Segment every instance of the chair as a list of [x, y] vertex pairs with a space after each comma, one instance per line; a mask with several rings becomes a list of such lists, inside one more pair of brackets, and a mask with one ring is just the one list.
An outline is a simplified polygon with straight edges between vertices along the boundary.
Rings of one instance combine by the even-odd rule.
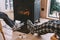
[[0, 31], [2, 35], [4, 40], [6, 40], [2, 29], [1, 19], [0, 21]]

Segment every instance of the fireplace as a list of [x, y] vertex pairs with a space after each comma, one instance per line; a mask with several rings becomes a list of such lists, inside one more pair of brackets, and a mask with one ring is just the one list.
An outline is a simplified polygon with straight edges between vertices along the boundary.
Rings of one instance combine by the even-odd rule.
[[19, 20], [23, 22], [26, 22], [27, 19], [30, 19], [34, 24], [34, 21], [40, 18], [40, 0], [13, 0], [14, 12], [14, 18], [15, 20]]
[[23, 22], [27, 20], [28, 19], [30, 19], [33, 23], [34, 19], [34, 0], [13, 0], [14, 8], [14, 18], [15, 20], [19, 20]]
[[40, 0], [13, 0], [13, 4], [14, 8], [13, 6], [14, 10], [14, 20], [20, 20], [21, 22], [25, 22], [25, 25], [20, 29], [22, 30], [18, 30], [26, 33], [27, 32], [28, 33], [29, 32], [26, 28], [27, 24], [26, 26], [28, 18], [30, 20], [34, 23], [34, 21], [40, 18]]

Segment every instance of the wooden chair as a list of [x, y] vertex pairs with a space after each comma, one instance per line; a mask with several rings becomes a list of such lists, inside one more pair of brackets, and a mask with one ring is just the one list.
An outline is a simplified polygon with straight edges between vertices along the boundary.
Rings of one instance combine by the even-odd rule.
[[1, 19], [0, 21], [0, 31], [2, 35], [4, 40], [6, 40], [2, 29]]

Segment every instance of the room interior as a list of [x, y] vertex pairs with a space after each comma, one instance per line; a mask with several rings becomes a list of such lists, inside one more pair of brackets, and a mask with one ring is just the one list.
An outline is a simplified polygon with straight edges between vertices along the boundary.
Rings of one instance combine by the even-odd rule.
[[[60, 33], [59, 30], [60, 30], [60, 21], [59, 21], [59, 18], [60, 18], [59, 13], [60, 10], [59, 7], [60, 7], [60, 5], [59, 5], [60, 3], [58, 2], [59, 0], [58, 1], [56, 0], [53, 2], [52, 0], [13, 0], [13, 10], [8, 10], [8, 11], [2, 11], [6, 13], [11, 20], [15, 21], [15, 25], [17, 25], [18, 28], [17, 28], [17, 30], [12, 30], [12, 28], [10, 26], [6, 24], [5, 21], [3, 19], [0, 19], [0, 23], [2, 24], [0, 26], [1, 29], [0, 30], [2, 30], [2, 32], [0, 32], [0, 40], [59, 40], [60, 39]], [[58, 6], [58, 8], [54, 9], [53, 7], [55, 6]], [[49, 26], [47, 30], [47, 27], [45, 25], [48, 25]], [[54, 2], [55, 2], [56, 4], [58, 4], [58, 5], [55, 5]], [[40, 30], [42, 30], [40, 34]], [[50, 30], [49, 27], [52, 29]], [[50, 27], [50, 25], [53, 25]], [[54, 6], [51, 5], [53, 4]], [[50, 13], [52, 13], [51, 15]], [[43, 30], [45, 30], [44, 32]], [[23, 25], [21, 26], [21, 25]], [[57, 29], [59, 29], [57, 30]], [[58, 31], [58, 32], [57, 31]], [[3, 32], [3, 33], [2, 33]]]

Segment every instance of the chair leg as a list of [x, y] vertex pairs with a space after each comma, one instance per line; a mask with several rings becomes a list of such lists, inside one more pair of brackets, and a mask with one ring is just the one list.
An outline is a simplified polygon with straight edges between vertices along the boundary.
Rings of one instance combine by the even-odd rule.
[[4, 40], [6, 40], [3, 32], [1, 32]]

